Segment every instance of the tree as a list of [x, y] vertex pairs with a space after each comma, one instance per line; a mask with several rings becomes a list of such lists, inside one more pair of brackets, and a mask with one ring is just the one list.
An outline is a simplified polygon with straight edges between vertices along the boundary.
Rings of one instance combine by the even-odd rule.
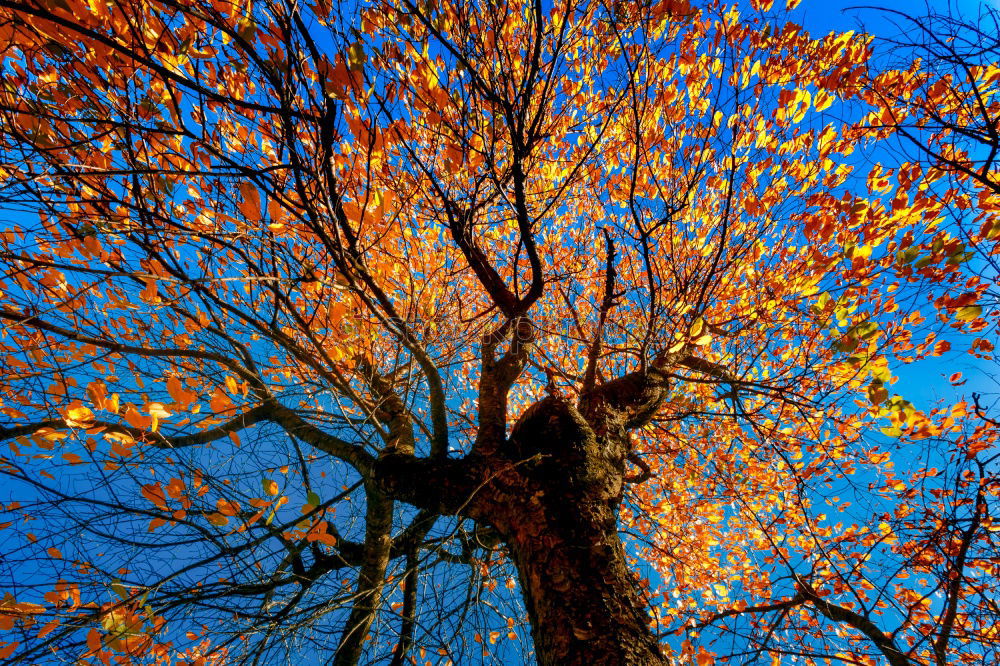
[[[766, 0], [740, 8], [676, 0], [635, 3], [292, 2], [1, 0], [0, 175], [8, 228], [0, 234], [4, 372], [0, 380], [6, 506], [1, 658], [170, 663], [271, 662], [303, 654], [337, 664], [538, 660], [542, 664], [710, 664], [714, 659], [906, 664], [993, 663], [1000, 612], [989, 591], [996, 576], [997, 424], [979, 401], [919, 405], [913, 387], [892, 387], [907, 366], [958, 350], [991, 359], [996, 313], [989, 297], [1000, 199], [993, 151], [974, 173], [949, 137], [997, 138], [997, 49], [955, 62], [965, 79], [938, 72], [935, 60], [880, 65], [871, 36], [849, 33], [812, 37]], [[895, 149], [897, 139], [921, 149], [915, 158]], [[970, 105], [982, 126], [969, 130]]]

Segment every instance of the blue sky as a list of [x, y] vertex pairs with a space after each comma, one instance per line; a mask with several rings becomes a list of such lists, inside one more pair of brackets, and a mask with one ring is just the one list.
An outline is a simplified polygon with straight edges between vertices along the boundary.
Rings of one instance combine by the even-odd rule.
[[[790, 17], [815, 35], [835, 30], [842, 31], [851, 30], [864, 31], [879, 37], [916, 38], [906, 29], [912, 29], [894, 11], [918, 15], [933, 11], [972, 20], [987, 6], [999, 7], [1000, 3], [975, 0], [883, 0], [879, 2], [867, 2], [863, 0], [804, 0]], [[942, 337], [952, 342], [952, 350], [941, 357], [933, 357], [908, 365], [897, 365], [891, 369], [899, 379], [893, 390], [904, 395], [919, 409], [927, 409], [940, 401], [955, 402], [963, 397], [970, 400], [973, 392], [987, 394], [998, 392], [998, 384], [990, 374], [995, 368], [995, 362], [978, 360], [966, 352], [974, 336], [957, 334], [953, 331], [945, 331]], [[947, 380], [953, 372], [962, 372], [965, 383], [958, 387], [951, 386]], [[885, 161], [891, 163], [893, 157], [888, 153]]]

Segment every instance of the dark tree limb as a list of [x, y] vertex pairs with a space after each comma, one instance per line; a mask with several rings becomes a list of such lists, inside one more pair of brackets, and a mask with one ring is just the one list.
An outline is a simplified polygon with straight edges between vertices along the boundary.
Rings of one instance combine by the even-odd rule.
[[623, 481], [633, 484], [640, 484], [646, 481], [652, 477], [652, 471], [649, 465], [636, 452], [630, 452], [626, 459], [640, 468], [640, 473], [633, 476], [625, 476]]
[[387, 567], [389, 562], [392, 542], [391, 535], [393, 504], [373, 483], [365, 483], [367, 508], [366, 513], [364, 553], [355, 589], [354, 603], [343, 632], [333, 662], [334, 666], [355, 666], [359, 661], [366, 636], [380, 609]]
[[913, 666], [912, 662], [898, 647], [892, 637], [881, 630], [868, 618], [852, 610], [828, 601], [813, 589], [811, 585], [800, 576], [796, 576], [796, 580], [799, 594], [822, 615], [835, 622], [846, 624], [866, 636], [879, 650], [885, 657], [891, 666]]
[[401, 624], [399, 641], [395, 647], [390, 666], [403, 666], [413, 643], [413, 636], [416, 619], [417, 589], [419, 582], [419, 574], [420, 570], [418, 557], [419, 551], [415, 544], [407, 551], [405, 563], [406, 571], [403, 582], [403, 607], [401, 613]]
[[615, 260], [615, 245], [607, 229], [602, 229], [605, 238], [606, 246], [605, 280], [603, 297], [599, 309], [597, 326], [593, 341], [588, 352], [587, 364], [584, 374], [581, 392], [585, 393], [593, 389], [596, 381], [598, 360], [600, 355], [604, 328], [607, 316], [613, 306], [616, 277]]

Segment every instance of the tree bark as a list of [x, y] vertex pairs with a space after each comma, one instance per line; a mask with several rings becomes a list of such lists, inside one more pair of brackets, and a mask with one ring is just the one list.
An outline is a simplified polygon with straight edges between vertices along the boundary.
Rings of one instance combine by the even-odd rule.
[[624, 549], [617, 533], [615, 514], [600, 503], [569, 502], [543, 492], [537, 499], [536, 510], [514, 516], [503, 516], [497, 521], [517, 526], [503, 536], [517, 568], [532, 631], [538, 663], [542, 665], [661, 665], [666, 663], [650, 630], [650, 620], [636, 581], [626, 563]]
[[587, 408], [586, 415], [563, 398], [549, 397], [530, 407], [513, 428], [511, 435], [492, 455], [453, 460], [418, 459], [395, 456], [380, 460], [375, 472], [389, 495], [425, 508], [467, 516], [497, 530], [518, 570], [539, 664], [543, 666], [662, 666], [669, 663], [660, 651], [638, 583], [627, 564], [617, 525], [624, 481], [625, 460], [629, 452], [625, 425], [628, 415], [618, 410]]
[[470, 456], [462, 460], [405, 459], [397, 456], [379, 462], [377, 473], [388, 493], [399, 499], [446, 513], [450, 512], [470, 517], [497, 530], [517, 568], [539, 664], [546, 666], [602, 665], [613, 666], [661, 666], [667, 662], [650, 627], [649, 608], [627, 563], [617, 524], [624, 480], [625, 460], [629, 452], [625, 425], [628, 415], [618, 410], [587, 408], [586, 416], [566, 400], [552, 396], [532, 405], [515, 424], [510, 437], [489, 456]]
[[386, 571], [390, 558], [393, 508], [392, 501], [388, 499], [372, 484], [366, 484], [366, 532], [361, 565], [356, 586], [354, 604], [334, 657], [333, 666], [353, 666], [359, 662], [367, 635], [381, 605]]
[[659, 649], [637, 581], [627, 564], [617, 525], [628, 445], [622, 417], [614, 411], [590, 412], [586, 416], [566, 400], [550, 396], [529, 408], [514, 427], [503, 452], [519, 462], [513, 488], [494, 483], [492, 497], [476, 505], [487, 509], [481, 518], [500, 532], [516, 565], [532, 630], [539, 665], [602, 664], [628, 666], [667, 664]]

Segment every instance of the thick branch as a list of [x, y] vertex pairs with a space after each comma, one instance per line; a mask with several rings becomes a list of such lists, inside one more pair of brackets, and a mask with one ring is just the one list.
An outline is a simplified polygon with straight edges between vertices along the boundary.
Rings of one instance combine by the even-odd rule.
[[462, 459], [423, 458], [394, 454], [381, 456], [373, 465], [374, 477], [380, 489], [390, 498], [404, 502], [439, 515], [471, 515], [474, 509], [472, 504], [476, 494], [487, 482], [486, 466], [482, 458], [472, 455]]
[[413, 455], [415, 450], [415, 443], [412, 416], [400, 397], [396, 392], [392, 381], [379, 373], [373, 366], [362, 358], [358, 364], [368, 377], [368, 383], [377, 402], [375, 406], [374, 413], [389, 429], [385, 450], [398, 452], [402, 454]]
[[374, 459], [359, 446], [348, 442], [330, 434], [307, 422], [292, 410], [276, 402], [270, 403], [271, 410], [268, 419], [279, 425], [289, 434], [325, 452], [349, 463], [365, 476], [371, 471]]
[[789, 599], [782, 601], [772, 603], [746, 607], [741, 609], [730, 609], [717, 613], [712, 614], [709, 618], [698, 623], [695, 627], [700, 629], [724, 618], [747, 613], [764, 613], [788, 609], [805, 603], [806, 599], [804, 594], [800, 592]]
[[581, 396], [580, 403], [582, 409], [589, 414], [594, 414], [603, 409], [608, 409], [625, 416], [626, 426], [635, 427], [648, 421], [665, 401], [669, 384], [667, 376], [656, 368], [650, 368], [644, 371], [638, 370], [605, 382]]
[[[88, 422], [87, 429], [100, 428], [105, 432], [125, 434], [135, 440], [146, 442], [158, 448], [182, 448], [204, 444], [228, 437], [228, 435], [269, 419], [271, 407], [267, 405], [259, 405], [219, 426], [186, 436], [168, 437], [159, 432], [144, 429], [123, 424], [99, 420]], [[30, 435], [43, 428], [63, 429], [69, 427], [65, 420], [60, 418], [31, 423], [7, 428], [0, 427], [0, 440], [10, 439]]]
[[[481, 352], [482, 358], [482, 368], [479, 387], [478, 410], [478, 430], [474, 451], [481, 455], [488, 456], [497, 450], [506, 439], [508, 395], [511, 388], [526, 366], [534, 336], [534, 327], [530, 320], [524, 317], [520, 317], [515, 320], [509, 320], [497, 331], [484, 336]], [[512, 337], [508, 350], [500, 358], [496, 358], [496, 348], [508, 333]]]
[[415, 623], [418, 580], [419, 575], [418, 548], [414, 546], [406, 553], [406, 572], [403, 583], [403, 592], [404, 596], [402, 612], [402, 620], [399, 641], [395, 648], [390, 666], [403, 666], [412, 644]]
[[597, 326], [594, 338], [588, 353], [588, 360], [583, 381], [582, 391], [587, 392], [594, 388], [597, 372], [597, 366], [602, 343], [603, 331], [607, 316], [613, 306], [616, 277], [615, 260], [615, 246], [608, 231], [604, 228], [603, 232], [605, 237], [607, 251], [604, 292], [599, 310]]
[[393, 504], [373, 483], [366, 483], [366, 531], [363, 558], [355, 589], [354, 604], [343, 633], [333, 662], [334, 666], [353, 666], [358, 663], [366, 637], [380, 607], [386, 571], [390, 557]]
[[963, 585], [964, 572], [969, 550], [981, 524], [985, 498], [983, 492], [983, 487], [980, 483], [976, 498], [975, 509], [969, 525], [963, 532], [960, 547], [949, 575], [944, 612], [940, 618], [941, 630], [937, 639], [934, 643], [935, 656], [939, 666], [946, 666], [949, 641], [953, 632]]
[[859, 614], [854, 611], [832, 603], [825, 600], [804, 580], [797, 578], [799, 593], [814, 607], [823, 615], [832, 621], [846, 624], [860, 632], [873, 642], [880, 651], [886, 658], [891, 666], [912, 666], [911, 662], [899, 649], [892, 638], [883, 632], [872, 622], [866, 617]]
[[624, 477], [624, 481], [628, 483], [637, 484], [643, 483], [652, 477], [652, 471], [649, 465], [637, 453], [631, 452], [627, 455], [627, 460], [637, 466], [640, 470], [639, 474]]
[[518, 307], [518, 301], [490, 262], [487, 256], [475, 242], [472, 236], [470, 214], [459, 210], [456, 205], [447, 202], [448, 225], [454, 240], [459, 247], [480, 282], [486, 290], [492, 300], [508, 318], [512, 318], [516, 315]]

